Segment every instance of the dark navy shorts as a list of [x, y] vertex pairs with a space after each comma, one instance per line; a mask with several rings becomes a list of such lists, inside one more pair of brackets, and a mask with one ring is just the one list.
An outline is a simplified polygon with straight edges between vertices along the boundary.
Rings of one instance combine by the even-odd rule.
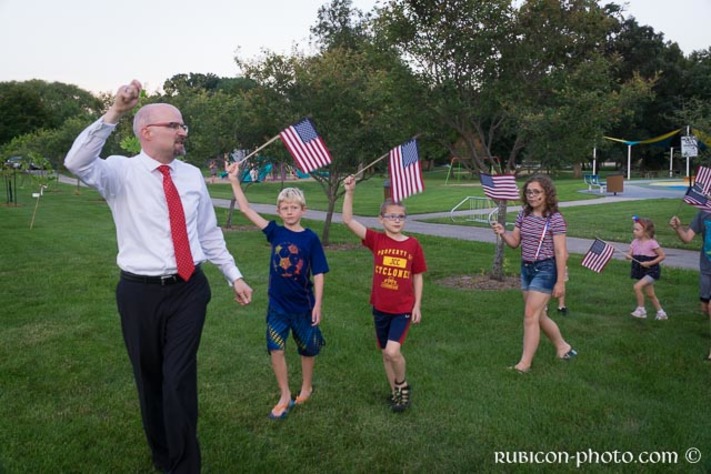
[[524, 291], [534, 291], [542, 293], [551, 294], [557, 280], [557, 270], [555, 258], [548, 258], [550, 259], [541, 260], [534, 262], [528, 262], [522, 261], [521, 268], [521, 289]]
[[380, 349], [385, 349], [388, 341], [391, 340], [397, 342], [402, 345], [406, 338], [411, 322], [411, 314], [392, 314], [381, 312], [374, 308], [372, 312], [374, 320], [374, 324], [377, 338]]
[[703, 273], [700, 273], [699, 282], [700, 300], [705, 303], [709, 303], [711, 299], [711, 275]]

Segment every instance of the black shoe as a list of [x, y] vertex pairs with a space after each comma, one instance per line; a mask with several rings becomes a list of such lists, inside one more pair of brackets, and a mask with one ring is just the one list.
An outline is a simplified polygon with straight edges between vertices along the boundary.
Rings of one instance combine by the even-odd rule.
[[388, 404], [391, 408], [396, 404], [399, 398], [399, 393], [397, 389], [393, 389], [387, 400]]
[[566, 307], [559, 307], [557, 310], [557, 312], [564, 316], [567, 316], [568, 314], [568, 308]]

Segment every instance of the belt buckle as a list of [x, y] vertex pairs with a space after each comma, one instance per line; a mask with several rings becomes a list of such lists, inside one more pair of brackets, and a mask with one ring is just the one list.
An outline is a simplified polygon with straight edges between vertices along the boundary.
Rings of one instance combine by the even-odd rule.
[[161, 277], [160, 275], [161, 286], [166, 286], [166, 285], [175, 281], [175, 275], [162, 275]]

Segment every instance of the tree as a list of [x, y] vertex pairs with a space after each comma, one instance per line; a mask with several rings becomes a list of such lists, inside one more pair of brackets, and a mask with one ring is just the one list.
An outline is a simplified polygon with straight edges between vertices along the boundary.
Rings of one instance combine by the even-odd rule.
[[13, 138], [41, 129], [52, 129], [60, 127], [68, 118], [79, 116], [91, 116], [101, 109], [101, 101], [90, 93], [75, 86], [58, 82], [49, 83], [39, 80], [32, 80], [21, 82], [10, 82], [0, 83], [0, 108], [3, 112], [0, 116], [0, 145], [7, 143]]
[[[330, 166], [311, 175], [321, 184], [328, 201], [327, 215], [322, 236], [323, 245], [328, 245], [330, 228], [336, 201], [342, 194], [341, 182], [345, 177], [384, 154], [391, 148], [418, 133], [423, 122], [417, 100], [425, 95], [393, 49], [376, 43], [366, 34], [368, 29], [360, 12], [352, 9], [350, 1], [336, 0], [319, 11], [319, 20], [312, 30], [321, 49], [319, 54], [310, 57], [297, 54], [287, 57], [270, 53], [260, 60], [250, 62], [235, 58], [245, 77], [259, 85], [246, 92], [240, 137], [246, 148], [253, 148], [260, 145], [303, 117], [311, 117], [331, 152], [333, 160]], [[282, 147], [269, 149], [278, 157], [291, 160]], [[384, 169], [384, 163], [379, 163], [378, 169]]]
[[[328, 245], [330, 226], [337, 199], [342, 194], [341, 183], [344, 178], [388, 151], [388, 149], [418, 132], [407, 124], [414, 123], [405, 115], [409, 110], [398, 102], [399, 82], [408, 76], [395, 56], [391, 62], [383, 61], [374, 50], [355, 51], [339, 48], [333, 48], [313, 57], [268, 55], [262, 62], [249, 64], [242, 62], [241, 67], [247, 76], [260, 85], [246, 94], [246, 111], [255, 118], [251, 129], [243, 130], [243, 144], [252, 148], [259, 145], [302, 117], [310, 116], [316, 124], [318, 132], [324, 139], [333, 157], [331, 165], [321, 172], [312, 173], [312, 177], [321, 184], [328, 199], [327, 215], [322, 236], [323, 245]], [[387, 69], [382, 66], [389, 62]]]
[[212, 91], [216, 90], [220, 82], [219, 77], [211, 73], [206, 74], [198, 73], [188, 73], [190, 74], [181, 73], [173, 76], [164, 82], [163, 87], [166, 96], [170, 97], [187, 92], [194, 92], [199, 89], [208, 91]]
[[[614, 61], [603, 54], [607, 35], [614, 23], [607, 13], [593, 0], [527, 0], [517, 9], [510, 0], [433, 0], [392, 0], [381, 13], [377, 30], [397, 47], [422, 82], [430, 91], [430, 107], [442, 123], [452, 130], [458, 138], [457, 142], [443, 143], [456, 156], [469, 160], [472, 168], [481, 172], [514, 172], [523, 151], [545, 160], [553, 143], [560, 148], [566, 141], [568, 153], [580, 147], [581, 137], [588, 142], [588, 151], [602, 134], [604, 124], [619, 117], [620, 100], [634, 94], [630, 92], [621, 93], [612, 83], [609, 73]], [[503, 242], [498, 242], [490, 276], [496, 279], [503, 279]], [[499, 220], [504, 221], [506, 213], [506, 201], [499, 202]], [[578, 161], [578, 156], [568, 156], [566, 162]], [[585, 120], [580, 120], [579, 107], [585, 112]], [[640, 91], [638, 82], [630, 91]]]

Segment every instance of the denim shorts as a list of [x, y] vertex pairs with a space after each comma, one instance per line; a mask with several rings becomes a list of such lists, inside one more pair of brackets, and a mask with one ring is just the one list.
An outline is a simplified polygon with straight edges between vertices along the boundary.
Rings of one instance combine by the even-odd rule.
[[536, 291], [542, 293], [551, 294], [557, 280], [557, 270], [555, 258], [548, 258], [550, 259], [541, 260], [534, 262], [526, 262], [522, 261], [521, 268], [521, 289], [524, 291]]

